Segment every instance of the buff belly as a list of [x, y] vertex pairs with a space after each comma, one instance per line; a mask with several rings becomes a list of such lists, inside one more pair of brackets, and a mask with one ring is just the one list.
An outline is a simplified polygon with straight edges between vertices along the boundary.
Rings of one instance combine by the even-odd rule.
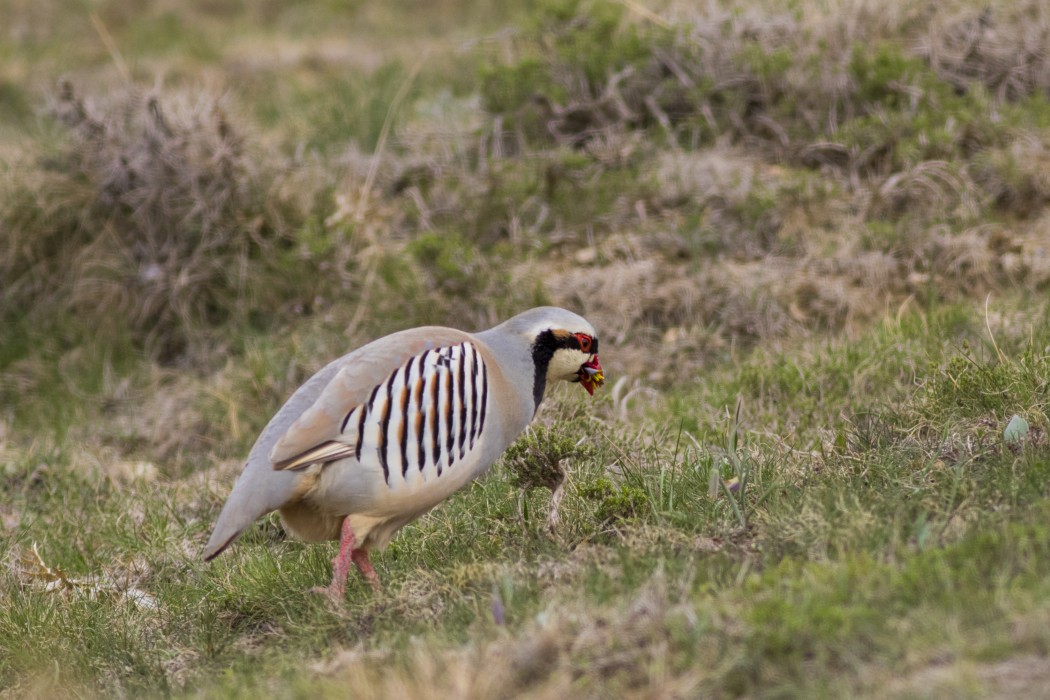
[[414, 472], [385, 474], [380, 470], [350, 459], [310, 467], [303, 472], [304, 485], [301, 499], [280, 509], [283, 521], [291, 533], [305, 541], [339, 540], [343, 518], [349, 515], [351, 527], [357, 536], [358, 546], [367, 549], [382, 548], [388, 543], [397, 530], [416, 519], [462, 488], [484, 471], [481, 462], [483, 450], [477, 450], [438, 473], [434, 467]]

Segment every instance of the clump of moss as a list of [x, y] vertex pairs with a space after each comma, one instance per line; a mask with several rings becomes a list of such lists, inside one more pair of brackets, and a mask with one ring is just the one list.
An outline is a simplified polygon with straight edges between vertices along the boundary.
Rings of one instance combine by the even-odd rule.
[[648, 513], [650, 509], [650, 501], [645, 491], [640, 487], [626, 483], [616, 484], [604, 477], [582, 485], [580, 489], [580, 496], [595, 504], [595, 520], [603, 527], [634, 521]]

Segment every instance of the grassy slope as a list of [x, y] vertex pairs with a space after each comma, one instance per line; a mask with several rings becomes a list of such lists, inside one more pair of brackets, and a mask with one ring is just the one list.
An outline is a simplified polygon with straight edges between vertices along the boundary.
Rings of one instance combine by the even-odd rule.
[[[1048, 196], [1037, 170], [1046, 123], [1038, 87], [1004, 83], [1002, 100], [977, 86], [959, 97], [944, 76], [982, 77], [966, 62], [933, 72], [917, 55], [905, 5], [871, 30], [884, 45], [838, 63], [852, 90], [811, 85], [813, 60], [790, 61], [796, 29], [839, 37], [861, 10], [845, 4], [823, 25], [806, 11], [721, 14], [721, 34], [673, 5], [654, 18], [600, 3], [585, 6], [583, 30], [554, 38], [548, 64], [536, 57], [535, 33], [552, 11], [507, 16], [485, 3], [442, 3], [430, 14], [366, 2], [347, 14], [321, 3], [296, 8], [216, 2], [142, 8], [106, 2], [98, 15], [134, 78], [173, 96], [219, 83], [236, 126], [265, 144], [236, 163], [267, 196], [235, 200], [232, 231], [254, 226], [257, 249], [220, 249], [260, 283], [209, 277], [218, 292], [202, 302], [175, 284], [145, 290], [167, 315], [163, 325], [84, 318], [93, 299], [120, 300], [97, 270], [119, 269], [104, 241], [41, 261], [101, 257], [73, 274], [74, 286], [35, 281], [34, 298], [4, 296], [8, 332], [0, 345], [0, 560], [0, 683], [9, 695], [345, 696], [430, 696], [525, 697], [1025, 695], [1045, 686], [1050, 612], [1046, 384], [1049, 371], [1041, 219]], [[516, 455], [559, 454], [574, 445], [559, 526], [545, 529], [549, 490], [520, 486], [535, 460], [513, 459], [402, 533], [375, 561], [387, 588], [379, 596], [353, 580], [343, 611], [303, 592], [327, 578], [333, 548], [289, 542], [273, 517], [210, 566], [195, 557], [252, 438], [281, 400], [322, 361], [377, 333], [426, 320], [480, 325], [537, 299], [577, 306], [599, 321], [612, 382], [594, 400], [559, 390]], [[45, 136], [78, 139], [32, 113], [64, 74], [89, 104], [124, 80], [101, 41], [83, 39], [84, 8], [74, 3], [24, 3], [0, 81], [14, 119], [0, 131], [4, 153], [44, 183], [55, 183]], [[62, 213], [95, 200], [67, 183], [0, 207], [9, 240], [48, 240], [92, 228]], [[703, 46], [711, 81], [681, 95], [670, 79], [645, 103], [647, 45], [665, 49], [669, 70], [693, 71], [691, 46]], [[523, 85], [601, 121], [598, 139], [581, 150], [564, 111], [553, 142], [526, 91]], [[592, 94], [574, 93], [581, 74], [601, 84], [624, 65], [622, 101], [650, 117], [611, 119]], [[403, 87], [408, 96], [373, 182], [364, 156], [378, 144], [389, 105]], [[949, 37], [976, 14], [963, 4], [940, 15]], [[1008, 445], [1002, 433], [1015, 413], [1029, 422], [1028, 435]], [[159, 229], [117, 209], [113, 225], [146, 234]], [[34, 279], [7, 244], [2, 269]], [[1007, 24], [1033, 8], [1017, 2], [997, 18]], [[421, 46], [431, 56], [409, 82]], [[823, 94], [843, 125], [832, 130]], [[183, 259], [199, 261], [213, 238]], [[510, 22], [517, 34], [486, 34]]]

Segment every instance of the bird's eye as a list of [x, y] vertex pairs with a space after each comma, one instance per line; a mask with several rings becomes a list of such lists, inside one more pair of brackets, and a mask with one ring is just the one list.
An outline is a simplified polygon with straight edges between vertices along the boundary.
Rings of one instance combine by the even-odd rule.
[[591, 351], [592, 343], [592, 338], [588, 335], [581, 333], [577, 333], [576, 337], [579, 343], [580, 349], [582, 351], [585, 353], [589, 353]]

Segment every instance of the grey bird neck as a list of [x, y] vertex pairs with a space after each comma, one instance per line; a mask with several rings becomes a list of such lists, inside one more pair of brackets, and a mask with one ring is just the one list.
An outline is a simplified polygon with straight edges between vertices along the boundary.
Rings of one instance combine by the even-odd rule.
[[[520, 382], [529, 381], [533, 386], [529, 387], [530, 391], [520, 391], [516, 392], [520, 402], [518, 413], [525, 419], [521, 426], [507, 426], [520, 430], [530, 421], [539, 405], [535, 395], [535, 366], [529, 345], [524, 338], [514, 333], [509, 333], [498, 327], [475, 334], [477, 339], [489, 347], [493, 352], [493, 356], [501, 366], [504, 376], [516, 384]], [[542, 390], [539, 398], [542, 399]]]

